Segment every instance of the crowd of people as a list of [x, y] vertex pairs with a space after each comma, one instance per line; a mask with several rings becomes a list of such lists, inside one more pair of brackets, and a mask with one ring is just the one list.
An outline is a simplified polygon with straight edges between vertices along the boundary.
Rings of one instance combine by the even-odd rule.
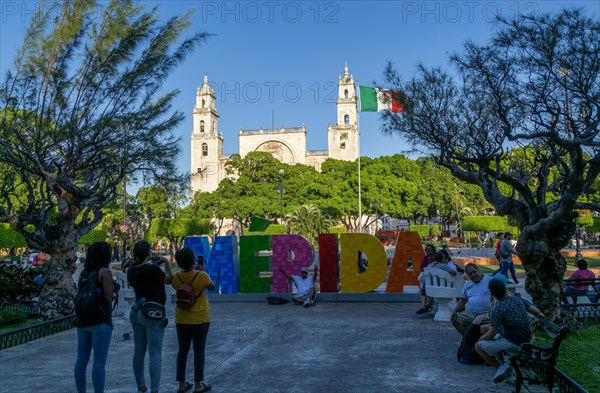
[[[508, 281], [504, 274], [489, 276], [482, 273], [477, 265], [469, 262], [465, 267], [464, 271], [468, 279], [463, 288], [461, 294], [452, 310], [450, 319], [453, 326], [463, 339], [457, 354], [459, 362], [467, 365], [485, 362], [489, 365], [495, 367], [497, 371], [493, 378], [493, 382], [499, 383], [509, 378], [513, 371], [504, 354], [513, 353], [518, 351], [522, 343], [531, 341], [531, 325], [536, 323], [530, 320], [545, 316], [529, 302], [517, 295], [513, 295], [508, 291], [506, 286]], [[421, 268], [429, 267], [443, 270], [453, 275], [457, 275], [455, 264], [451, 267], [442, 252], [435, 252], [434, 246], [428, 246], [434, 250], [434, 261], [427, 264], [425, 257]], [[416, 314], [423, 314], [432, 306], [427, 299], [426, 307], [418, 310]], [[426, 286], [422, 297], [429, 299], [426, 294]]]
[[[162, 347], [167, 323], [165, 307], [166, 299], [165, 285], [170, 285], [178, 292], [175, 322], [178, 345], [175, 379], [178, 383], [178, 393], [209, 391], [211, 387], [204, 379], [205, 347], [211, 320], [210, 307], [206, 293], [216, 287], [190, 247], [176, 251], [175, 260], [180, 270], [175, 275], [166, 259], [153, 257], [151, 245], [144, 240], [134, 244], [130, 262], [122, 266], [135, 293], [135, 302], [129, 315], [133, 336], [132, 375], [139, 392], [155, 393], [159, 391], [162, 375]], [[467, 365], [485, 363], [498, 369], [492, 382], [499, 383], [509, 378], [513, 371], [506, 356], [518, 351], [521, 344], [530, 341], [538, 319], [545, 315], [530, 302], [507, 290], [509, 270], [514, 283], [518, 283], [512, 258], [515, 252], [511, 234], [506, 232], [497, 250], [499, 269], [490, 276], [483, 274], [477, 264], [469, 263], [462, 269], [453, 262], [450, 251], [445, 247], [439, 250], [429, 243], [425, 248], [425, 255], [420, 265], [421, 272], [427, 267], [442, 270], [453, 276], [459, 276], [464, 273], [468, 279], [453, 306], [450, 319], [453, 326], [463, 338], [457, 353], [459, 362]], [[86, 369], [93, 352], [92, 381], [95, 392], [104, 392], [105, 367], [113, 330], [111, 306], [120, 289], [113, 280], [109, 265], [116, 255], [106, 242], [98, 242], [89, 247], [78, 283], [79, 291], [84, 291], [86, 280], [94, 280], [98, 306], [93, 316], [77, 316], [77, 357], [74, 369], [75, 382], [78, 393], [86, 392]], [[280, 272], [296, 286], [297, 291], [292, 298], [292, 302], [308, 307], [315, 304], [318, 266], [311, 277], [307, 268], [300, 269], [300, 275], [292, 275], [280, 267]], [[433, 299], [427, 296], [427, 287], [421, 282], [421, 307], [416, 314], [428, 313], [434, 305]], [[594, 273], [587, 269], [587, 262], [582, 259], [576, 262], [579, 270], [573, 274], [572, 279], [594, 279]], [[575, 297], [587, 293], [588, 285], [578, 282], [565, 287], [565, 295]], [[194, 353], [194, 369], [193, 384], [186, 380], [186, 365], [191, 347]], [[188, 306], [180, 302], [179, 292], [184, 288], [189, 288], [191, 299]], [[148, 381], [144, 367], [146, 354], [148, 354]], [[592, 287], [600, 295], [598, 287]], [[164, 263], [164, 270], [159, 267]]]
[[[450, 320], [455, 329], [463, 338], [457, 353], [459, 362], [467, 365], [485, 363], [498, 369], [492, 380], [497, 383], [507, 380], [514, 372], [506, 357], [519, 351], [521, 344], [531, 341], [532, 335], [538, 324], [538, 318], [544, 318], [544, 314], [530, 302], [523, 298], [518, 293], [514, 294], [507, 290], [509, 271], [514, 284], [519, 284], [515, 271], [512, 256], [516, 254], [511, 232], [505, 232], [499, 242], [496, 255], [500, 267], [489, 276], [482, 273], [476, 264], [470, 263], [465, 266], [464, 272], [468, 279], [452, 310]], [[587, 269], [587, 262], [580, 258], [577, 262], [578, 269], [570, 278], [574, 283], [565, 286], [565, 296], [571, 296], [576, 304], [576, 296], [589, 296], [588, 286], [592, 287], [596, 294], [600, 296], [600, 291], [592, 280], [596, 277], [594, 273]], [[451, 256], [442, 250], [438, 251], [429, 243], [425, 248], [425, 255], [420, 266], [422, 273], [426, 267], [444, 270], [452, 275], [457, 275], [457, 267], [451, 260]], [[416, 314], [426, 314], [433, 306], [433, 299], [427, 296], [427, 288], [420, 277], [421, 295], [421, 307]]]
[[[191, 391], [197, 393], [209, 391], [212, 387], [204, 381], [204, 352], [210, 324], [210, 309], [206, 290], [214, 290], [214, 285], [202, 266], [197, 266], [194, 252], [189, 247], [176, 251], [175, 260], [181, 271], [174, 274], [165, 258], [154, 261], [150, 243], [140, 240], [133, 247], [133, 262], [125, 267], [128, 281], [135, 291], [135, 302], [129, 315], [133, 333], [134, 347], [132, 362], [133, 377], [139, 392], [155, 393], [159, 391], [162, 375], [162, 344], [168, 322], [165, 309], [166, 299], [165, 284], [170, 285], [177, 291], [178, 301], [175, 317], [178, 348], [175, 377], [179, 385], [178, 393], [183, 393]], [[108, 267], [113, 255], [110, 246], [104, 242], [95, 243], [88, 249], [83, 270], [78, 281], [78, 299], [84, 297], [82, 293], [87, 288], [84, 282], [90, 278], [94, 281], [98, 304], [93, 315], [77, 314], [77, 356], [74, 372], [77, 393], [86, 393], [86, 370], [90, 357], [93, 352], [92, 381], [96, 393], [103, 392], [105, 383], [105, 367], [113, 329], [111, 313], [111, 304], [119, 290]], [[188, 355], [192, 344], [194, 351], [194, 383], [187, 382], [185, 373]], [[190, 292], [192, 299], [187, 306], [179, 305], [179, 296], [184, 287]], [[148, 386], [144, 366], [146, 352], [149, 358], [148, 366], [149, 382]], [[163, 262], [165, 267], [164, 271], [159, 267]]]

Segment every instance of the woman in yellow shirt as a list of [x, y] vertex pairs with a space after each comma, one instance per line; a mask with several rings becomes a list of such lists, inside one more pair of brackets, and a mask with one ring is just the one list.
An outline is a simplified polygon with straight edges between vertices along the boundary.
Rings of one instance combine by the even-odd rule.
[[177, 291], [182, 283], [190, 284], [194, 288], [195, 301], [191, 308], [187, 309], [176, 308], [175, 321], [179, 347], [177, 357], [176, 378], [179, 383], [178, 393], [185, 393], [193, 386], [185, 380], [187, 358], [192, 342], [194, 347], [194, 393], [205, 392], [211, 389], [210, 385], [204, 382], [205, 345], [210, 323], [210, 307], [205, 289], [214, 290], [215, 287], [202, 264], [197, 271], [195, 265], [196, 258], [193, 250], [187, 247], [176, 251], [175, 259], [181, 271], [172, 276], [172, 286]]

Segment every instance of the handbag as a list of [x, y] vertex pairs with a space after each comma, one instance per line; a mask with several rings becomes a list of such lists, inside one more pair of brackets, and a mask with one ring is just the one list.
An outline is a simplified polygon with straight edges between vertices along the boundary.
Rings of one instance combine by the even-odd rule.
[[140, 310], [143, 316], [152, 319], [158, 320], [162, 320], [166, 319], [166, 312], [165, 307], [161, 304], [156, 302], [150, 301], [146, 301], [141, 305]]

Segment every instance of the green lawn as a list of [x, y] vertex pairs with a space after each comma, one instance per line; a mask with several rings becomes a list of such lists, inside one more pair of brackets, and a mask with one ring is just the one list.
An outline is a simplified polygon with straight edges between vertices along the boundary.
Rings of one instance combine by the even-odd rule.
[[19, 328], [33, 325], [38, 324], [43, 322], [43, 320], [38, 318], [31, 318], [24, 321], [14, 324], [2, 326], [0, 326], [0, 333], [2, 333], [10, 331], [19, 329]]
[[[588, 264], [588, 268], [600, 268], [600, 257], [592, 256], [586, 256], [584, 258]], [[566, 257], [567, 263], [567, 267], [570, 269], [576, 269], [575, 261], [575, 257]]]
[[583, 387], [590, 392], [600, 392], [600, 325], [594, 325], [583, 328], [578, 334], [569, 334], [563, 341], [560, 347], [557, 367]]
[[[600, 268], [600, 257], [584, 257], [588, 264], [588, 268]], [[491, 274], [500, 267], [496, 264], [492, 265], [480, 265], [479, 267], [483, 274]], [[575, 264], [575, 257], [566, 257], [567, 263], [567, 270], [576, 270], [577, 268]], [[522, 265], [516, 264], [514, 269], [518, 272], [524, 273], [525, 271]]]

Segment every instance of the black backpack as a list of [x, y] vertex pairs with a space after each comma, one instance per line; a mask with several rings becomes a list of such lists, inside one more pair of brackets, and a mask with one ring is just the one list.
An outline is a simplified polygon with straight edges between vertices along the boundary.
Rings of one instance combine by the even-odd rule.
[[80, 276], [78, 284], [78, 290], [75, 301], [75, 312], [78, 318], [85, 320], [95, 320], [100, 316], [104, 315], [104, 311], [102, 307], [102, 299], [99, 299], [99, 295], [97, 290], [98, 274], [98, 270], [95, 270], [89, 273], [83, 271]]
[[270, 296], [266, 298], [268, 303], [269, 304], [274, 305], [278, 305], [285, 304], [289, 302], [288, 300], [282, 297]]

